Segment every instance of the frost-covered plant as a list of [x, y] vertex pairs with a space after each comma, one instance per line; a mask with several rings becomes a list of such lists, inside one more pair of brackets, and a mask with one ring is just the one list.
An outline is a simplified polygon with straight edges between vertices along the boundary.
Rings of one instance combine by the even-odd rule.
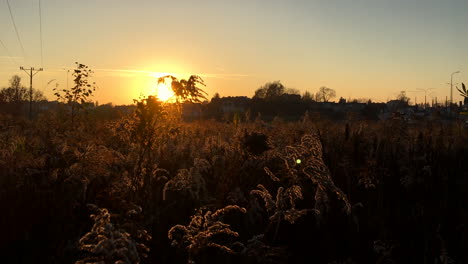
[[168, 191], [181, 193], [185, 195], [191, 199], [198, 201], [205, 199], [206, 193], [207, 193], [205, 180], [202, 175], [203, 172], [205, 172], [211, 168], [211, 165], [206, 160], [200, 159], [195, 159], [194, 163], [194, 167], [190, 168], [190, 170], [184, 169], [179, 170], [178, 174], [166, 183], [163, 190], [163, 200], [166, 200], [167, 195]]
[[325, 164], [322, 157], [322, 146], [317, 135], [305, 135], [301, 140], [301, 144], [297, 146], [288, 148], [289, 164], [300, 161], [300, 167], [302, 167], [302, 171], [316, 186], [315, 200], [316, 202], [315, 207], [318, 211], [322, 212], [328, 208], [329, 204], [329, 194], [334, 194], [337, 198], [343, 202], [345, 211], [348, 215], [351, 211], [351, 205], [343, 191], [334, 184], [329, 169]]
[[[79, 241], [79, 249], [88, 253], [88, 256], [76, 262], [76, 264], [95, 263], [126, 263], [131, 264], [136, 263], [140, 263], [140, 251], [144, 257], [149, 250], [144, 244], [136, 242], [134, 238], [125, 230], [116, 227], [111, 221], [111, 216], [108, 210], [104, 208], [99, 208], [95, 205], [87, 205], [96, 212], [90, 216], [94, 221], [94, 224], [90, 232], [86, 233]], [[142, 231], [137, 235], [141, 238], [146, 239], [150, 239], [150, 236], [145, 231]], [[135, 214], [139, 212], [134, 210], [130, 210], [127, 214]]]
[[234, 212], [246, 213], [246, 209], [235, 205], [230, 205], [212, 212], [200, 209], [192, 216], [189, 224], [185, 226], [183, 225], [176, 225], [171, 228], [168, 233], [168, 237], [171, 241], [173, 246], [185, 248], [189, 256], [189, 262], [192, 262], [194, 257], [196, 257], [203, 249], [214, 248], [229, 254], [235, 253], [227, 242], [239, 236], [239, 234], [231, 229], [230, 225], [223, 222], [223, 218], [226, 214]]
[[[287, 179], [295, 185], [303, 183], [307, 179], [311, 180], [316, 187], [315, 196], [315, 209], [322, 214], [328, 209], [330, 200], [329, 195], [332, 194], [344, 203], [344, 210], [348, 215], [351, 211], [351, 205], [343, 191], [334, 184], [329, 169], [325, 164], [322, 157], [322, 145], [317, 135], [306, 135], [301, 138], [301, 144], [286, 147], [284, 152], [277, 152], [276, 155], [283, 161], [279, 170], [274, 173], [267, 167], [263, 168], [273, 181], [279, 182]], [[293, 187], [296, 188], [284, 194], [295, 193], [297, 187]], [[302, 197], [302, 195], [297, 198]]]
[[268, 213], [269, 213], [270, 217], [269, 216], [270, 223], [276, 223], [276, 228], [274, 236], [274, 239], [276, 239], [281, 221], [285, 220], [292, 224], [301, 217], [307, 214], [308, 212], [313, 211], [318, 214], [320, 211], [313, 209], [299, 209], [295, 208], [297, 200], [303, 199], [301, 188], [300, 186], [296, 185], [287, 188], [281, 187], [278, 188], [275, 201], [270, 193], [263, 185], [259, 184], [258, 186], [258, 190], [252, 190], [250, 194], [260, 196], [263, 200]]
[[285, 189], [284, 187], [279, 187], [276, 196], [275, 201], [270, 193], [263, 185], [259, 184], [257, 187], [260, 189], [256, 190], [252, 190], [251, 194], [260, 196], [264, 200], [266, 208], [270, 215], [270, 221], [275, 223], [280, 221], [285, 220], [293, 224], [297, 219], [311, 211], [316, 211], [309, 209], [296, 209], [296, 201], [302, 199], [303, 199], [301, 187], [297, 185], [294, 185]]

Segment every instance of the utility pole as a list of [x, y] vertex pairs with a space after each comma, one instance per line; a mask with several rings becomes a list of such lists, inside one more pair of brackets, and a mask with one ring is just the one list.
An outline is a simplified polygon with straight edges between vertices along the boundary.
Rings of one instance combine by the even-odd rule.
[[456, 71], [456, 72], [451, 73], [451, 79], [450, 86], [451, 84], [450, 97], [450, 104], [454, 103], [453, 102], [453, 75], [459, 73], [460, 73], [460, 71]]
[[450, 113], [450, 119], [452, 116], [452, 112], [453, 96], [453, 75], [456, 74], [460, 73], [460, 71], [458, 71], [451, 73], [450, 92], [450, 103], [449, 107]]
[[[24, 67], [20, 67], [20, 70], [22, 70], [26, 72], [26, 74], [28, 74], [30, 78], [30, 99], [29, 116], [30, 121], [32, 118], [32, 99], [33, 95], [32, 90], [32, 82], [33, 76], [37, 74], [38, 72], [43, 71], [43, 68], [35, 69], [33, 68], [35, 67], [28, 68], [30, 69], [25, 69]], [[35, 71], [34, 73], [32, 72]]]
[[425, 93], [424, 100], [424, 109], [428, 108], [427, 107], [427, 92], [430, 90], [436, 89], [434, 88], [425, 88], [427, 89], [418, 88], [417, 90], [421, 91]]

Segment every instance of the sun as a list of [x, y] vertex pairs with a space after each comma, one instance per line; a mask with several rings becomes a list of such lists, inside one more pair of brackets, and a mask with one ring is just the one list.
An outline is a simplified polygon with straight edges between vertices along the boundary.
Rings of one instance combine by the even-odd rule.
[[156, 88], [156, 95], [158, 99], [164, 102], [169, 101], [174, 98], [174, 93], [171, 88], [167, 84], [163, 83], [159, 83]]

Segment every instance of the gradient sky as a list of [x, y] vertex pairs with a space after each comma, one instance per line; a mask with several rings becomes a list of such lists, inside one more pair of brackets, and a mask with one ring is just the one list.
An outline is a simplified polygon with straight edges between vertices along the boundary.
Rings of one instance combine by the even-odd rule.
[[[43, 66], [45, 71], [35, 76], [35, 87], [43, 91], [49, 99], [54, 99], [52, 92], [53, 83], [46, 85], [50, 80], [56, 79], [62, 89], [66, 87], [66, 69], [73, 69], [75, 60], [95, 70], [95, 80], [99, 88], [93, 100], [102, 103], [128, 104], [141, 93], [154, 92], [156, 77], [163, 73], [174, 73], [180, 78], [186, 78], [191, 74], [201, 75], [205, 80], [209, 97], [218, 92], [223, 96], [245, 95], [251, 97], [258, 87], [269, 81], [280, 80], [285, 86], [303, 91], [316, 92], [320, 86], [335, 88], [338, 97], [353, 98], [371, 98], [378, 101], [392, 99], [404, 89], [414, 102], [414, 96], [423, 101], [424, 92], [410, 92], [431, 87], [441, 102], [449, 93], [450, 74], [459, 69], [462, 73], [454, 75], [454, 83], [468, 82], [468, 0], [332, 0], [286, 1], [264, 0], [213, 1], [99, 0], [42, 0]], [[22, 76], [24, 85], [28, 85], [28, 76], [18, 66], [41, 68], [38, 0], [9, 0], [25, 53], [20, 48], [10, 16], [6, 0], [0, 2], [0, 39], [6, 47], [0, 46], [0, 87], [5, 87], [13, 73]], [[462, 100], [454, 91], [454, 100]]]

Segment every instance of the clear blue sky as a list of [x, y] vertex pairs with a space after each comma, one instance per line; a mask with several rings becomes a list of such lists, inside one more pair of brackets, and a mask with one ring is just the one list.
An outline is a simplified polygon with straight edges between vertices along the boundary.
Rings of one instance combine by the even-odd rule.
[[[191, 74], [199, 74], [205, 78], [209, 95], [218, 92], [222, 95], [253, 95], [255, 89], [269, 81], [280, 80], [288, 87], [315, 92], [321, 86], [333, 87], [339, 96], [347, 98], [370, 98], [380, 101], [394, 98], [399, 91], [406, 90], [411, 98], [423, 98], [424, 94], [411, 92], [420, 88], [435, 88], [433, 96], [445, 99], [449, 92], [450, 73], [460, 69], [460, 74], [454, 75], [454, 82], [468, 82], [468, 0], [325, 0], [293, 1], [163, 1], [85, 0], [79, 1], [57, 0], [42, 0], [43, 64], [45, 71], [37, 75], [36, 87], [45, 92], [49, 99], [53, 99], [51, 90], [54, 82], [47, 86], [48, 81], [55, 78], [61, 87], [66, 87], [66, 72], [62, 68], [73, 68], [76, 61], [89, 65], [95, 72], [95, 80], [100, 88], [94, 99], [100, 102], [129, 103], [141, 93], [155, 92], [155, 77], [165, 73], [172, 73], [183, 79]], [[18, 70], [19, 66], [41, 67], [38, 0], [9, 0], [25, 53], [21, 49], [12, 24], [6, 0], [0, 2], [0, 39], [7, 49], [0, 45], [0, 87], [7, 87], [9, 76], [19, 74], [27, 85], [27, 75]], [[454, 100], [462, 99], [455, 93]]]

